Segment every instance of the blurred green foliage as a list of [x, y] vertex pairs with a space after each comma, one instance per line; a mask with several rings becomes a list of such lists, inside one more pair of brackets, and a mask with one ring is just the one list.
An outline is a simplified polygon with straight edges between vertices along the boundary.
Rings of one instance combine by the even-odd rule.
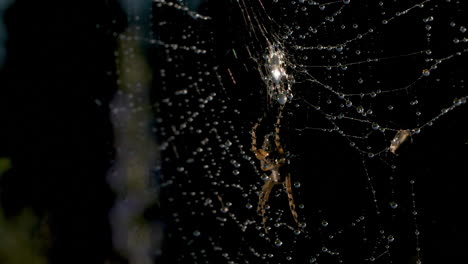
[[21, 214], [11, 219], [7, 219], [4, 215], [3, 211], [0, 211], [0, 263], [11, 264], [47, 264], [47, 259], [46, 253], [49, 243], [49, 234], [47, 226], [44, 221], [40, 221], [36, 215], [30, 209], [25, 209]]
[[10, 159], [5, 157], [0, 157], [0, 176], [1, 176], [12, 167], [12, 164]]
[[[39, 219], [31, 209], [24, 209], [20, 214], [14, 217], [6, 217], [0, 203], [0, 263], [5, 264], [47, 264], [47, 249], [50, 243], [50, 236], [46, 219]], [[0, 157], [0, 177], [12, 167], [12, 161], [8, 158]]]

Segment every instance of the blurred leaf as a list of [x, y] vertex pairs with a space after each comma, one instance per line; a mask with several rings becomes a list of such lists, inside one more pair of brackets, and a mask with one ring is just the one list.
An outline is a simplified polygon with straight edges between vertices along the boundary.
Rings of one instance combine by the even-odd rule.
[[0, 263], [11, 264], [46, 264], [47, 262], [46, 251], [50, 242], [48, 227], [45, 220], [41, 220], [34, 214], [32, 210], [24, 209], [21, 214], [10, 219], [6, 218], [2, 210], [0, 210]]
[[0, 176], [7, 171], [12, 167], [11, 159], [4, 157], [0, 157]]

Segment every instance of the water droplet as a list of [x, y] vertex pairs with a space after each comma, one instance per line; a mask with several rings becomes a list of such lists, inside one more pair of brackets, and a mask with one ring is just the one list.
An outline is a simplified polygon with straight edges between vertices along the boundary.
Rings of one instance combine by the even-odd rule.
[[280, 247], [283, 243], [281, 240], [277, 239], [275, 241], [275, 246]]
[[282, 105], [286, 104], [286, 103], [288, 99], [286, 95], [284, 94], [279, 94], [278, 97], [278, 103]]
[[398, 205], [397, 203], [392, 201], [392, 202], [389, 203], [391, 208], [394, 209], [395, 209], [399, 206]]
[[428, 76], [430, 75], [430, 70], [428, 69], [424, 69], [422, 72], [423, 76], [427, 77]]
[[324, 219], [321, 223], [321, 224], [323, 227], [327, 227], [329, 223], [325, 220]]
[[462, 104], [466, 103], [466, 99], [461, 98], [463, 99], [461, 99], [457, 98], [453, 100], [453, 103], [457, 106], [461, 105]]
[[194, 236], [196, 237], [200, 236], [201, 233], [199, 232], [201, 231], [195, 230], [193, 233]]

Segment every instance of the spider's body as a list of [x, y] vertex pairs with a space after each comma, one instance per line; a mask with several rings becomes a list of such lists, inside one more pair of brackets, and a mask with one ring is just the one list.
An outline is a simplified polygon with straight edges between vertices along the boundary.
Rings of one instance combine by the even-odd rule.
[[269, 45], [267, 52], [265, 56], [265, 61], [264, 66], [258, 69], [264, 77], [265, 83], [267, 88], [267, 92], [270, 105], [276, 100], [280, 105], [284, 105], [293, 97], [292, 93], [291, 86], [294, 81], [293, 77], [287, 73], [288, 62], [285, 53], [280, 49], [278, 45]]

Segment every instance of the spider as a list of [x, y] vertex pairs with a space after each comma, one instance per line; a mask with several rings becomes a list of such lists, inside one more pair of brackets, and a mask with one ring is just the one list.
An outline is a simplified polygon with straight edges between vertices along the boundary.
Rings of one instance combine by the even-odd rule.
[[280, 127], [283, 105], [280, 105], [279, 113], [276, 120], [274, 132], [265, 135], [263, 141], [262, 148], [258, 148], [257, 143], [257, 130], [261, 123], [262, 118], [254, 125], [251, 132], [252, 138], [252, 145], [251, 149], [255, 156], [260, 162], [260, 167], [262, 171], [270, 173], [263, 186], [259, 198], [257, 211], [262, 217], [262, 221], [267, 233], [266, 225], [267, 217], [265, 216], [267, 203], [274, 186], [282, 183], [286, 191], [289, 201], [289, 207], [292, 215], [299, 228], [301, 228], [301, 224], [299, 221], [297, 212], [296, 212], [291, 182], [291, 177], [290, 173], [284, 173], [283, 165], [287, 164], [287, 156], [280, 142]]

